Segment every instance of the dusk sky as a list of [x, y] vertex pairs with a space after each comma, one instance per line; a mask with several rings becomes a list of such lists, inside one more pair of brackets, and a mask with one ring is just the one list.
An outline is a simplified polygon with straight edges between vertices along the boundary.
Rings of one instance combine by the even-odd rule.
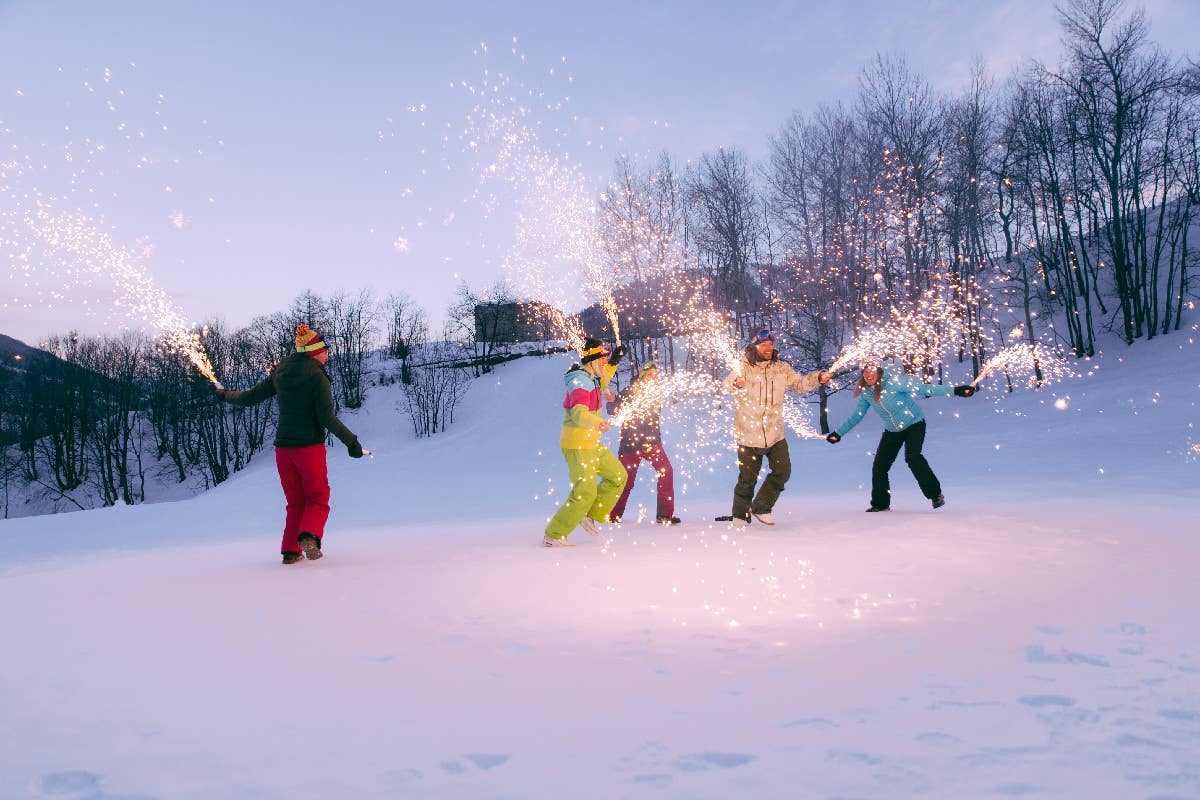
[[[498, 278], [512, 239], [512, 217], [472, 199], [471, 157], [454, 135], [446, 147], [441, 134], [460, 131], [471, 98], [450, 83], [479, 81], [483, 69], [499, 70], [565, 104], [561, 110], [538, 109], [547, 148], [570, 155], [598, 185], [622, 151], [647, 159], [665, 148], [680, 163], [720, 146], [739, 146], [758, 159], [791, 112], [854, 97], [858, 71], [879, 51], [903, 55], [941, 91], [957, 92], [977, 56], [1001, 79], [1032, 57], [1054, 64], [1060, 56], [1059, 33], [1051, 2], [747, 2], [708, 5], [658, 2], [554, 3], [75, 2], [0, 0], [0, 224], [17, 225], [41, 196], [59, 210], [83, 213], [117, 245], [139, 254], [140, 263], [192, 321], [221, 317], [234, 326], [285, 307], [298, 292], [373, 289], [379, 296], [405, 290], [439, 322], [460, 277], [481, 288]], [[6, 241], [0, 332], [30, 341], [73, 328], [114, 333], [128, 323], [104, 268], [84, 280], [42, 249], [20, 264]], [[1192, 0], [1147, 1], [1153, 39], [1174, 56], [1199, 56], [1200, 4]]]

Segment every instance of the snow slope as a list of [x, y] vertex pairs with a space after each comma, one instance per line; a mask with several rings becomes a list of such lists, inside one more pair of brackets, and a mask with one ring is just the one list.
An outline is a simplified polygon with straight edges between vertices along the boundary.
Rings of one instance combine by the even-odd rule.
[[[950, 504], [933, 513], [900, 462], [893, 470], [894, 512], [864, 516], [870, 457], [881, 426], [871, 416], [838, 446], [792, 438], [793, 478], [777, 509], [780, 526], [734, 535], [709, 519], [728, 510], [732, 456], [714, 443], [685, 458], [689, 422], [673, 418], [665, 436], [687, 488], [676, 529], [629, 523], [565, 552], [535, 546], [566, 478], [556, 449], [563, 359], [521, 359], [476, 382], [452, 431], [429, 440], [413, 440], [387, 389], [347, 421], [377, 457], [352, 462], [338, 446], [329, 453], [334, 506], [323, 561], [284, 568], [276, 555], [282, 502], [270, 458], [263, 458], [220, 488], [187, 501], [0, 522], [0, 640], [6, 644], [0, 680], [0, 798], [198, 798], [837, 797], [1194, 798], [1200, 796], [1200, 642], [1195, 623], [1199, 464], [1189, 456], [1200, 397], [1197, 350], [1184, 336], [1098, 358], [1094, 375], [1041, 392], [927, 400], [928, 452]], [[652, 477], [641, 475], [632, 502], [653, 506]], [[834, 422], [850, 411], [848, 391], [831, 400]]]

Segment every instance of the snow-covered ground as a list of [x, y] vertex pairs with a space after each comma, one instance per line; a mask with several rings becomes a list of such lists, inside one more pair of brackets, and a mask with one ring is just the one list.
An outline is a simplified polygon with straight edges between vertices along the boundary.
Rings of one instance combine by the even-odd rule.
[[[187, 799], [656, 797], [855, 798], [927, 797], [1200, 798], [1200, 636], [1195, 625], [1199, 465], [1187, 452], [1200, 436], [1200, 349], [1177, 336], [1129, 349], [1112, 347], [1092, 377], [1038, 392], [924, 400], [930, 427], [926, 451], [944, 486], [949, 505], [932, 512], [900, 460], [893, 470], [894, 512], [863, 515], [878, 420], [871, 416], [838, 446], [792, 438], [793, 478], [777, 508], [778, 528], [732, 535], [711, 518], [728, 511], [733, 455], [720, 453], [712, 474], [683, 452], [689, 426], [677, 418], [665, 432], [685, 484], [677, 529], [629, 523], [565, 552], [536, 546], [566, 477], [557, 448], [563, 358], [514, 361], [472, 386], [453, 430], [429, 440], [413, 440], [389, 390], [379, 389], [348, 423], [377, 457], [353, 462], [339, 445], [330, 451], [333, 504], [324, 560], [285, 568], [276, 561], [283, 501], [269, 456], [215, 490], [186, 501], [0, 522], [0, 798]], [[652, 476], [644, 469], [632, 502], [653, 506]], [[831, 401], [836, 423], [852, 406], [846, 392]]]

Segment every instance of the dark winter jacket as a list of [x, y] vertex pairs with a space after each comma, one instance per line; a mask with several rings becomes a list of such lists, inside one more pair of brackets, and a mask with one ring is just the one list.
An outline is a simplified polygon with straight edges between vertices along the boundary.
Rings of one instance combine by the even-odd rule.
[[[661, 392], [657, 392], [660, 396], [638, 401], [638, 411], [624, 421], [621, 427], [619, 453], [642, 452], [662, 444], [661, 433]], [[657, 386], [633, 384], [620, 392], [614, 401], [608, 404], [608, 411], [611, 417], [618, 414], [622, 406], [642, 391], [656, 392]]]
[[301, 447], [324, 443], [326, 430], [330, 431], [349, 448], [358, 439], [334, 414], [331, 387], [332, 380], [318, 361], [307, 353], [296, 353], [279, 362], [271, 371], [268, 378], [247, 391], [223, 391], [220, 396], [226, 401], [243, 406], [255, 405], [273, 396], [278, 397], [279, 417], [274, 443], [275, 447]]

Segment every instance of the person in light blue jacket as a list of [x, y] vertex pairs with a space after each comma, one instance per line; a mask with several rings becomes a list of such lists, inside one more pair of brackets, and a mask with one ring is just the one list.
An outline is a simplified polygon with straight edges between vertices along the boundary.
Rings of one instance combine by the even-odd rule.
[[940, 483], [922, 452], [926, 431], [925, 417], [915, 397], [949, 396], [970, 397], [977, 391], [971, 385], [951, 386], [920, 383], [906, 375], [884, 371], [878, 361], [868, 361], [863, 363], [862, 374], [853, 393], [858, 400], [855, 409], [845, 421], [826, 437], [829, 443], [836, 444], [863, 419], [872, 406], [883, 420], [885, 428], [875, 454], [872, 470], [871, 502], [867, 512], [889, 511], [891, 498], [889, 472], [903, 446], [905, 453], [905, 460], [925, 496], [935, 509], [945, 504]]

